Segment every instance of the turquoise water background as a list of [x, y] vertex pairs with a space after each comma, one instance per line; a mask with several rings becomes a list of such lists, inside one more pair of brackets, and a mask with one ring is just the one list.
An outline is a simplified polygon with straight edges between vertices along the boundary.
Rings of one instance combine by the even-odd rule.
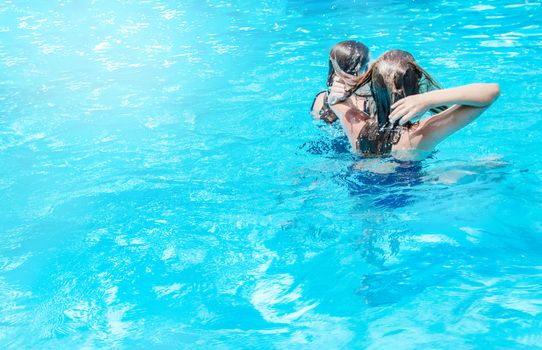
[[[79, 349], [242, 349], [542, 349], [542, 168], [539, 161], [542, 144], [542, 4], [529, 1], [260, 1], [23, 1], [0, 1], [0, 348]], [[441, 144], [434, 156], [418, 164], [384, 162], [398, 168], [392, 174], [377, 174], [364, 170], [373, 165], [349, 153], [340, 131], [312, 122], [308, 112], [314, 95], [325, 86], [328, 50], [337, 40], [358, 39], [369, 45], [374, 59], [390, 48], [406, 49], [445, 87], [474, 82], [499, 82], [503, 94], [493, 107], [472, 124]]]

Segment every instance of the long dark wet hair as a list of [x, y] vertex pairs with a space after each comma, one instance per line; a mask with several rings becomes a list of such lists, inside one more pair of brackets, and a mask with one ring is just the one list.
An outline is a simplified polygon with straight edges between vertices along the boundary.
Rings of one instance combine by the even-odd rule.
[[367, 46], [362, 43], [357, 41], [350, 40], [340, 42], [333, 46], [329, 55], [329, 63], [327, 83], [328, 88], [332, 86], [333, 82], [333, 78], [336, 73], [333, 62], [333, 59], [339, 68], [345, 73], [356, 76], [360, 75], [364, 73], [363, 69], [367, 64], [369, 60], [369, 50]]
[[[365, 154], [372, 154], [377, 155], [390, 152], [392, 146], [398, 142], [403, 128], [396, 123], [392, 124], [389, 120], [392, 105], [399, 100], [407, 96], [440, 89], [440, 85], [422, 68], [416, 63], [414, 58], [410, 53], [400, 50], [391, 50], [386, 52], [375, 61], [351, 91], [355, 91], [364, 85], [369, 84], [373, 101], [366, 124], [358, 139], [358, 145], [361, 152]], [[432, 113], [442, 112], [446, 107], [431, 108]], [[410, 128], [412, 124], [408, 123], [403, 127]]]
[[[328, 90], [332, 86], [334, 77], [336, 73], [334, 63], [335, 61], [336, 66], [345, 73], [356, 76], [364, 73], [364, 67], [366, 67], [369, 60], [369, 50], [367, 46], [360, 42], [352, 40], [340, 42], [334, 45], [329, 54], [327, 85]], [[327, 94], [320, 114], [320, 118], [330, 125], [338, 119], [338, 118], [331, 109], [327, 101]]]

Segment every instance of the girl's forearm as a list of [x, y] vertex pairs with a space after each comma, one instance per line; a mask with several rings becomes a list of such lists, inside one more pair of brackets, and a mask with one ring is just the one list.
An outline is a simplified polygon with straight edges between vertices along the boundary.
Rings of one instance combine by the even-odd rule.
[[491, 104], [500, 95], [500, 89], [498, 84], [491, 84], [477, 83], [446, 89], [432, 91], [425, 94], [430, 108], [441, 106], [447, 106], [456, 104], [477, 107], [485, 107]]

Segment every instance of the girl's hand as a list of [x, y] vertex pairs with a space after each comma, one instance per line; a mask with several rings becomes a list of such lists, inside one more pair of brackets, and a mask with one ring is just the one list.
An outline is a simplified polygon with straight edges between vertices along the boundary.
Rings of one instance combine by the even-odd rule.
[[346, 85], [339, 79], [335, 78], [329, 92], [328, 97], [328, 103], [329, 105], [333, 105], [346, 99]]
[[390, 123], [397, 121], [399, 121], [400, 126], [416, 118], [420, 117], [426, 113], [431, 107], [429, 100], [425, 94], [418, 94], [414, 95], [408, 96], [398, 101], [391, 106], [392, 111], [389, 116]]

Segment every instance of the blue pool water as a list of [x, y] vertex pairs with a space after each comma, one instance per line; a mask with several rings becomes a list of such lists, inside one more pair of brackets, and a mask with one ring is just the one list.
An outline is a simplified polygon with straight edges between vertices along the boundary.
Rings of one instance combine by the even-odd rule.
[[[531, 0], [459, 1], [322, 1], [276, 0], [256, 2], [229, 0], [54, 1], [0, 0], [0, 348], [80, 349], [242, 349], [530, 349], [542, 347], [542, 167], [539, 162], [542, 145], [542, 4]], [[313, 123], [308, 113], [313, 95], [325, 86], [328, 50], [337, 40], [362, 39], [376, 56], [393, 47], [411, 51], [420, 63], [446, 87], [472, 82], [499, 82], [503, 93], [495, 105], [474, 123], [441, 144], [435, 154], [421, 163], [366, 162], [350, 154], [339, 130]]]

